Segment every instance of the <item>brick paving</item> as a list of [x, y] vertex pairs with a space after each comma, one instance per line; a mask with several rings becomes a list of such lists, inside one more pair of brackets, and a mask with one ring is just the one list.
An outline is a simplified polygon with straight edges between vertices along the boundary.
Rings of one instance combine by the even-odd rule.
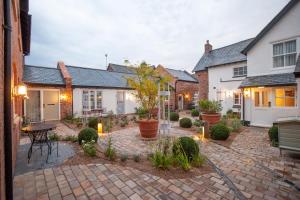
[[[96, 164], [58, 167], [35, 171], [20, 175], [15, 177], [14, 183], [15, 187], [14, 193], [15, 199], [135, 199], [236, 199], [240, 198], [255, 199], [300, 199], [300, 192], [294, 187], [283, 179], [279, 178], [272, 173], [272, 169], [294, 183], [298, 185], [300, 168], [299, 165], [300, 160], [292, 157], [286, 153], [283, 157], [279, 157], [279, 149], [270, 146], [267, 137], [267, 132], [265, 129], [249, 128], [237, 136], [229, 149], [209, 141], [205, 141], [200, 144], [201, 150], [220, 171], [186, 179], [176, 179], [166, 180], [134, 169], [121, 166], [106, 164]], [[123, 141], [125, 136], [121, 138], [119, 133], [115, 139]], [[238, 196], [239, 192], [243, 196]], [[234, 190], [237, 189], [238, 193]]]

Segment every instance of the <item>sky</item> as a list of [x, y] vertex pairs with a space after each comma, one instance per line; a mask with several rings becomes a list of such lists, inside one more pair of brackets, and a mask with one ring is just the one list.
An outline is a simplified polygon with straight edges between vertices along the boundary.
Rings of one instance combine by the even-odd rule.
[[64, 61], [65, 64], [70, 65], [102, 69], [106, 69], [106, 59], [105, 54], [107, 54], [108, 63], [124, 64], [124, 60], [129, 60], [133, 65], [144, 61], [155, 66], [159, 64], [169, 68], [191, 71], [201, 57], [204, 51], [204, 45], [207, 39], [213, 45], [213, 49], [228, 45], [246, 39], [255, 37], [268, 22], [287, 4], [289, 0], [30, 0], [30, 14], [32, 14], [31, 51], [25, 60], [26, 64], [50, 67], [56, 67], [58, 61]]

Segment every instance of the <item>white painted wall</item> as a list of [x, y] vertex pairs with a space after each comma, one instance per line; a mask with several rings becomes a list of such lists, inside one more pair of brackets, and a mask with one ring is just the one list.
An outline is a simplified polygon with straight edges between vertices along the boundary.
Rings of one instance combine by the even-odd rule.
[[135, 98], [132, 94], [133, 90], [124, 90], [110, 89], [106, 89], [82, 88], [76, 88], [74, 89], [73, 90], [73, 114], [77, 116], [81, 116], [82, 114], [82, 91], [85, 90], [97, 90], [102, 91], [102, 107], [108, 111], [113, 111], [114, 114], [116, 114], [117, 108], [117, 91], [125, 91], [125, 114], [135, 113], [135, 107], [138, 107], [138, 104]]
[[300, 2], [295, 7], [290, 10], [266, 35], [262, 38], [260, 40], [247, 54], [248, 76], [251, 76], [267, 74], [285, 73], [294, 72], [295, 66], [279, 68], [273, 68], [273, 44], [279, 42], [292, 39], [297, 39], [297, 52], [300, 53]]
[[209, 93], [208, 96], [210, 100], [219, 100], [218, 97], [217, 92], [221, 90], [221, 96], [220, 94], [223, 109], [222, 112], [224, 115], [228, 109], [232, 109], [237, 112], [238, 111], [237, 109], [233, 109], [234, 100], [233, 99], [233, 95], [235, 92], [239, 92], [241, 91], [237, 88], [240, 86], [241, 82], [244, 78], [245, 77], [238, 77], [234, 78], [233, 75], [233, 68], [238, 67], [242, 67], [246, 66], [246, 62], [238, 62], [240, 63], [235, 63], [231, 64], [208, 68]]

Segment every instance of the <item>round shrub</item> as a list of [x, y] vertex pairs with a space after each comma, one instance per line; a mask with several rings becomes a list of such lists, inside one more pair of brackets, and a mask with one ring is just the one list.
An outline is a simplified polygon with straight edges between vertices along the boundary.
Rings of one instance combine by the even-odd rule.
[[170, 115], [170, 121], [178, 121], [179, 119], [179, 114], [175, 112], [171, 112]]
[[86, 128], [82, 129], [78, 135], [78, 141], [81, 146], [83, 139], [86, 143], [87, 142], [93, 141], [91, 140], [97, 141], [98, 137], [97, 131], [95, 129], [91, 128]]
[[97, 118], [93, 117], [94, 118], [90, 118], [88, 122], [88, 127], [92, 128], [96, 130], [97, 130], [98, 120]]
[[190, 128], [192, 126], [192, 122], [190, 118], [182, 118], [182, 120], [181, 118], [179, 122], [180, 126], [180, 127], [185, 128]]
[[217, 124], [213, 126], [212, 125], [211, 131], [211, 135], [212, 139], [217, 140], [225, 140], [229, 137], [230, 131], [230, 130], [227, 126], [222, 123], [218, 123], [220, 124]]
[[189, 137], [186, 136], [178, 138], [177, 142], [173, 145], [173, 154], [176, 155], [180, 152], [184, 151], [190, 162], [194, 158], [199, 154], [199, 147], [197, 143], [196, 143], [194, 139], [193, 139]]
[[195, 109], [192, 109], [191, 114], [193, 117], [199, 116], [199, 111]]
[[277, 126], [273, 126], [269, 129], [268, 133], [270, 140], [273, 141], [278, 142], [278, 127]]

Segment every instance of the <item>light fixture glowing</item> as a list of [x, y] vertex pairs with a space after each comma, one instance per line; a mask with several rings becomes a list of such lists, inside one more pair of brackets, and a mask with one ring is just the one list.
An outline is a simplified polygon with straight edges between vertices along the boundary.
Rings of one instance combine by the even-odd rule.
[[189, 98], [189, 94], [186, 94], [185, 97], [187, 100]]
[[250, 96], [250, 89], [245, 89], [244, 92], [245, 96], [248, 97]]
[[16, 90], [15, 94], [16, 96], [20, 96], [25, 97], [27, 96], [27, 87], [25, 85], [21, 84], [17, 86], [16, 87], [15, 92]]
[[66, 101], [67, 99], [67, 95], [66, 94], [62, 94], [61, 93], [60, 98], [62, 101]]
[[100, 136], [104, 135], [103, 134], [103, 130], [102, 123], [98, 123], [97, 128], [99, 137]]

